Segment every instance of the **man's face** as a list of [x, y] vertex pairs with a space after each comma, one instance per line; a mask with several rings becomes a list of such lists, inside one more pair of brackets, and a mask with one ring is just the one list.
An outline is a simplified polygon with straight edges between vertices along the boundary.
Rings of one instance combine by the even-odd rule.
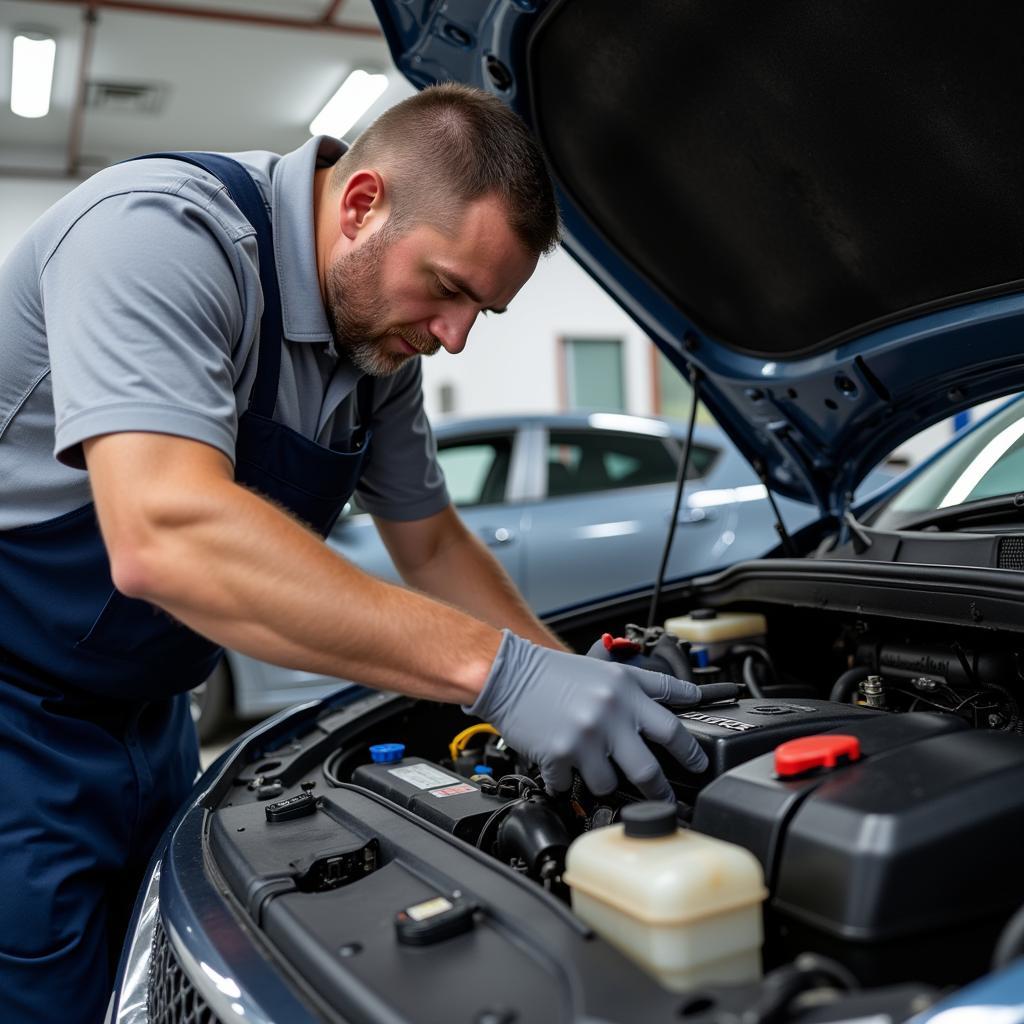
[[325, 274], [326, 306], [337, 348], [346, 353], [357, 368], [376, 377], [393, 374], [416, 354], [432, 355], [441, 347], [454, 354], [462, 350], [479, 311], [502, 312], [536, 267], [536, 258], [527, 252], [510, 227], [500, 202], [492, 196], [467, 204], [461, 220], [449, 234], [428, 223], [417, 224], [396, 239], [386, 223], [355, 248], [333, 260]]

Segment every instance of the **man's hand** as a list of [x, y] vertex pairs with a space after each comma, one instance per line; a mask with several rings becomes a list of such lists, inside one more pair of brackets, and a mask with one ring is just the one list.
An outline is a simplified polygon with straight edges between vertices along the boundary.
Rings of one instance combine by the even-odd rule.
[[561, 792], [570, 788], [573, 768], [577, 768], [589, 790], [598, 795], [612, 792], [618, 783], [614, 764], [649, 799], [674, 801], [673, 791], [644, 739], [663, 746], [686, 770], [701, 773], [707, 766], [707, 757], [677, 718], [661, 704], [689, 706], [701, 698], [697, 685], [667, 675], [542, 648], [506, 631], [481, 695], [467, 712], [493, 723], [511, 747], [538, 764], [548, 790]]

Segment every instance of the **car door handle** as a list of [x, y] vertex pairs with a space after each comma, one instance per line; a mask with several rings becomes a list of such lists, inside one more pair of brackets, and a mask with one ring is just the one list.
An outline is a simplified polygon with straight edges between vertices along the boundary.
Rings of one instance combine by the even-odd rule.
[[[676, 521], [680, 525], [686, 525], [695, 524], [708, 521], [714, 517], [714, 513], [706, 509], [698, 507], [681, 510]], [[665, 517], [666, 521], [671, 519], [671, 513], [666, 513]]]
[[479, 529], [479, 535], [487, 546], [494, 547], [503, 546], [512, 543], [515, 539], [515, 532], [505, 527], [484, 527]]

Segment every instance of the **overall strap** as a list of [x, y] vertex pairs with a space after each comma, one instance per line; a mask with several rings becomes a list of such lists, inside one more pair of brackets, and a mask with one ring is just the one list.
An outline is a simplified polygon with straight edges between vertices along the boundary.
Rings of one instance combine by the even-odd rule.
[[357, 436], [357, 443], [361, 443], [365, 439], [372, 421], [374, 402], [373, 392], [374, 378], [369, 374], [364, 374], [356, 384]]
[[256, 414], [272, 420], [277, 397], [283, 334], [282, 309], [275, 262], [271, 221], [261, 193], [252, 177], [240, 162], [220, 154], [200, 152], [159, 152], [131, 158], [136, 159], [167, 158], [189, 163], [205, 170], [222, 182], [230, 196], [256, 232], [260, 280], [264, 306], [261, 320], [257, 373], [247, 408]]

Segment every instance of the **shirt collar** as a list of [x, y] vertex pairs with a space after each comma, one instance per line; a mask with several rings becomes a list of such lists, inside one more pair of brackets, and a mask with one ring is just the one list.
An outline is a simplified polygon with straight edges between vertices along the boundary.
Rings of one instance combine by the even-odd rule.
[[345, 151], [345, 145], [333, 137], [316, 135], [298, 149], [281, 157], [272, 174], [272, 220], [276, 267], [280, 286], [284, 335], [291, 341], [331, 343], [332, 335], [320, 292], [316, 260], [313, 202], [314, 171], [337, 161]]

